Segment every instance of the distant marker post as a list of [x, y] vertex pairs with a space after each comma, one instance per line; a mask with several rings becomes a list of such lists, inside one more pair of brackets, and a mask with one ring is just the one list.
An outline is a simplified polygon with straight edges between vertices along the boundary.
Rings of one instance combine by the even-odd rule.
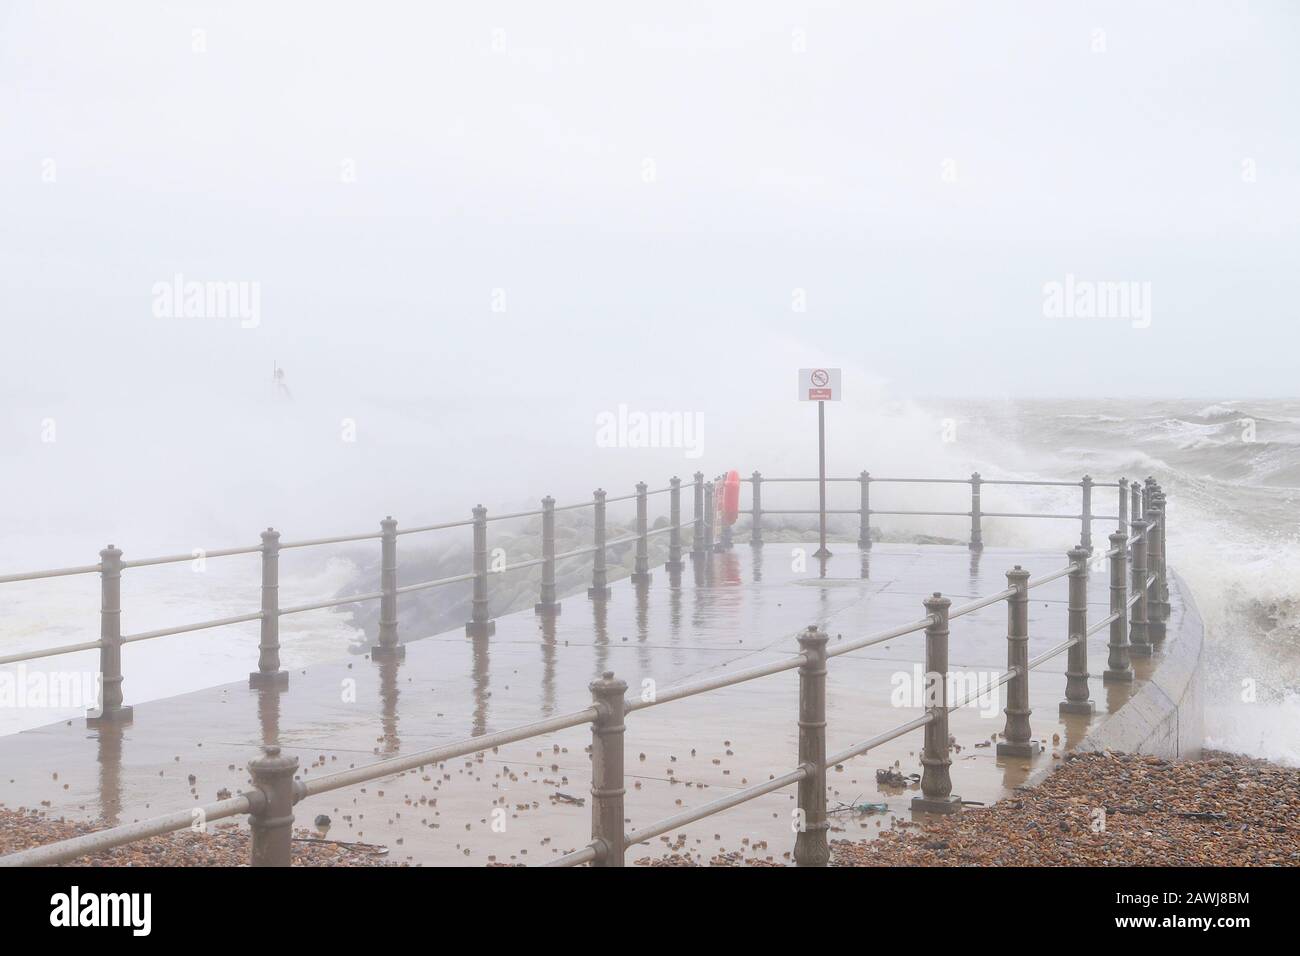
[[819, 547], [814, 557], [825, 558], [831, 555], [827, 547], [826, 513], [825, 416], [825, 402], [841, 400], [841, 368], [807, 368], [799, 370], [799, 401], [816, 401], [818, 405], [819, 487]]

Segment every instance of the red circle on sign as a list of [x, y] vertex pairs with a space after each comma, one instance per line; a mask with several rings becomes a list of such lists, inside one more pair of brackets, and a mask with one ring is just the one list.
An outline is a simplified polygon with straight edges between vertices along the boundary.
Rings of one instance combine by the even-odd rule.
[[819, 387], [825, 387], [829, 381], [829, 377], [826, 371], [822, 369], [814, 369], [811, 374], [811, 381], [814, 386]]

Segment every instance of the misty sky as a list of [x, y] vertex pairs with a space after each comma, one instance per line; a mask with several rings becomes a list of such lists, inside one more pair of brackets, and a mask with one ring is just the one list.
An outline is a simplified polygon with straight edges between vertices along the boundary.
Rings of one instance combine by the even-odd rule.
[[[274, 361], [325, 442], [351, 416], [375, 449], [440, 443], [425, 475], [402, 475], [410, 486], [481, 467], [528, 471], [548, 449], [589, 447], [594, 415], [619, 405], [707, 412], [714, 430], [754, 436], [789, 410], [799, 365], [842, 365], [859, 402], [950, 396], [1294, 396], [1300, 263], [1300, 7], [1286, 3], [736, 3], [732, 4], [0, 3], [0, 425], [0, 449], [11, 461], [31, 453], [44, 417], [57, 420], [64, 461], [51, 473], [70, 490], [110, 459], [133, 475], [152, 464], [187, 482], [203, 472], [254, 474], [258, 430]], [[1150, 328], [1122, 319], [1046, 318], [1043, 285], [1066, 277], [1151, 284]], [[257, 282], [261, 312], [255, 329], [228, 318], [159, 318], [151, 308], [153, 287], [180, 274], [189, 280]], [[483, 449], [514, 441], [521, 455], [510, 462]]]

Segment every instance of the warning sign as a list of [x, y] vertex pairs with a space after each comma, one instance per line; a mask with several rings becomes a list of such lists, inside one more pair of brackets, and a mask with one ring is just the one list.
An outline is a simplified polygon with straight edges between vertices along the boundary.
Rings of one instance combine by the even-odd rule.
[[799, 401], [841, 401], [841, 370], [837, 368], [807, 368], [799, 370]]

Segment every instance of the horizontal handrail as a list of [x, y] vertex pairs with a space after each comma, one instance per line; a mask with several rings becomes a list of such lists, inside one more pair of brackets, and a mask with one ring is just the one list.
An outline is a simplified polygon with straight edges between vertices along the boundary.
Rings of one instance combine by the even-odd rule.
[[[1021, 674], [1021, 669], [1017, 667], [1010, 667], [1006, 672], [966, 697], [948, 706], [947, 711], [952, 712], [984, 697], [995, 689], [1006, 684]], [[1032, 669], [1030, 666], [1025, 669]]]
[[974, 600], [966, 604], [951, 608], [949, 612], [949, 620], [956, 618], [994, 604], [1011, 597], [1016, 593], [1016, 588], [1008, 588], [992, 595]]
[[907, 733], [925, 726], [933, 721], [933, 715], [928, 713], [852, 746], [826, 759], [826, 766], [831, 767], [853, 758]]
[[303, 798], [310, 796], [378, 779], [398, 773], [484, 751], [507, 744], [589, 723], [596, 719], [597, 711], [593, 706], [582, 710], [492, 733], [470, 738], [403, 756], [388, 759], [304, 781], [301, 788]]
[[[1055, 519], [1082, 520], [1083, 515], [1079, 514], [1057, 514], [1035, 513], [1016, 513], [994, 512], [983, 511], [981, 516], [988, 517], [1013, 518], [1040, 518]], [[1095, 516], [1093, 520], [1099, 520]]]
[[1085, 630], [1085, 636], [1091, 636], [1106, 628], [1113, 622], [1122, 619], [1122, 615], [1118, 612], [1114, 612], [1096, 622]]
[[559, 554], [555, 555], [555, 560], [558, 561], [570, 558], [594, 553], [601, 549], [596, 546], [589, 546], [581, 548], [575, 549]]
[[[905, 483], [930, 484], [972, 484], [973, 478], [926, 478], [880, 477], [870, 475], [851, 477], [825, 477], [827, 482]], [[1081, 487], [1082, 481], [1000, 480], [979, 478], [978, 483], [985, 485], [1058, 486], [1065, 487]], [[797, 483], [820, 482], [820, 477], [773, 477], [761, 476], [757, 480], [764, 485], [770, 482], [783, 483]], [[1119, 487], [1118, 482], [1093, 482], [1092, 487]], [[752, 483], [757, 479], [746, 477], [740, 481]]]
[[385, 594], [382, 591], [356, 595], [352, 595], [342, 598], [324, 600], [278, 609], [277, 614], [281, 616], [335, 607], [381, 599]]
[[1079, 642], [1079, 637], [1072, 637], [1027, 662], [1027, 668], [1031, 670], [1048, 660], [1064, 652]]
[[797, 668], [806, 662], [802, 654], [791, 658], [696, 682], [680, 685], [656, 692], [654, 698], [648, 701], [638, 698], [625, 700], [625, 713], [641, 710], [763, 677]]
[[15, 663], [47, 657], [51, 657], [88, 650], [97, 649], [102, 646], [102, 642], [97, 640], [75, 644], [59, 646], [54, 648], [23, 652], [0, 657], [0, 665]]
[[192, 808], [35, 847], [0, 857], [0, 866], [7, 867], [42, 866], [66, 862], [82, 856], [101, 852], [130, 843], [191, 827], [196, 819], [196, 811], [202, 813], [202, 819], [209, 822], [249, 812], [262, 797], [260, 792], [243, 794], [197, 808]]
[[260, 553], [262, 550], [261, 546], [248, 546], [209, 551], [199, 549], [188, 554], [179, 554], [162, 557], [141, 559], [121, 562], [121, 568], [130, 568], [150, 566], [237, 555]]
[[73, 567], [12, 574], [0, 576], [0, 583], [8, 583], [82, 574], [89, 573], [97, 573], [102, 571], [102, 564], [97, 564]]
[[126, 635], [121, 638], [121, 644], [132, 643], [167, 636], [257, 620], [262, 618], [262, 611], [212, 620], [197, 623], [166, 628], [130, 635]]
[[581, 865], [586, 863], [597, 862], [599, 855], [595, 847], [589, 844], [575, 851], [543, 864], [542, 867], [568, 867]]
[[1029, 580], [1026, 584], [1026, 589], [1032, 589], [1059, 579], [1068, 575], [1074, 571], [1078, 565], [1071, 563], [1065, 567], [1036, 578]]
[[681, 827], [799, 782], [806, 778], [810, 772], [807, 768], [801, 767], [771, 779], [733, 792], [725, 796], [693, 808], [688, 809], [626, 834], [625, 841], [627, 845], [642, 843]]
[[474, 522], [472, 519], [463, 520], [398, 529], [394, 533], [399, 536], [438, 530], [444, 530], [452, 528], [472, 526]]
[[367, 533], [310, 539], [279, 543], [279, 550], [286, 550], [343, 543], [347, 543], [370, 540], [377, 540], [383, 537], [382, 533]]
[[934, 621], [933, 616], [927, 616], [917, 621], [896, 627], [845, 643], [838, 644], [833, 648], [827, 650], [826, 656], [829, 658], [837, 656], [923, 630], [931, 625]]
[[475, 577], [473, 572], [397, 587], [395, 593], [407, 593], [471, 580]]
[[[498, 514], [490, 514], [484, 519], [489, 522], [538, 516], [544, 513], [542, 509], [535, 510]], [[464, 523], [472, 525], [472, 521]]]

